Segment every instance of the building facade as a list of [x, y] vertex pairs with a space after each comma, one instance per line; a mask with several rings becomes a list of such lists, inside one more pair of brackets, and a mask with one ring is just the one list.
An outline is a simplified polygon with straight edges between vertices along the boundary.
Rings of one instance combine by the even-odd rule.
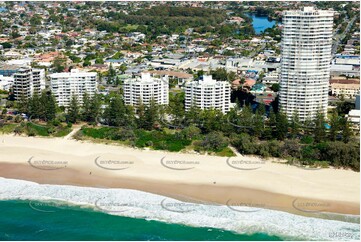
[[13, 86], [14, 80], [14, 78], [12, 77], [0, 75], [0, 90], [10, 91], [12, 86]]
[[[193, 75], [185, 72], [170, 71], [152, 70], [154, 71], [149, 71], [150, 74], [154, 76], [157, 75], [161, 77], [168, 76], [170, 82], [171, 82], [172, 85], [172, 80], [177, 81], [176, 86], [180, 87], [186, 83], [187, 82], [192, 80], [193, 79]], [[175, 84], [174, 82], [173, 84]]]
[[281, 109], [290, 120], [294, 112], [298, 112], [300, 120], [305, 121], [307, 117], [312, 118], [320, 111], [326, 114], [327, 110], [331, 54], [333, 30], [333, 11], [329, 11], [317, 10], [312, 7], [306, 7], [302, 10], [290, 11], [284, 11], [282, 20], [283, 26], [281, 49], [282, 49], [281, 73], [280, 80], [280, 95], [279, 99]]
[[330, 84], [329, 88], [331, 95], [333, 95], [337, 97], [342, 97], [346, 99], [355, 99], [357, 94], [358, 96], [360, 92], [360, 80], [355, 79], [349, 80], [351, 79], [332, 79], [331, 81], [330, 79]]
[[32, 90], [33, 94], [35, 92], [39, 94], [41, 93], [41, 91], [45, 89], [45, 73], [44, 69], [32, 69]]
[[360, 131], [360, 121], [361, 111], [356, 109], [353, 109], [349, 111], [348, 115], [346, 115], [347, 119], [351, 124], [352, 129], [357, 133], [361, 132]]
[[31, 85], [32, 81], [32, 73], [30, 68], [20, 68], [14, 75], [14, 83], [13, 88], [15, 99], [19, 100], [21, 98], [30, 98], [32, 94], [32, 89]]
[[40, 69], [34, 69], [23, 67], [25, 68], [20, 68], [13, 76], [14, 80], [13, 85], [13, 89], [15, 97], [15, 99], [18, 99], [22, 97], [25, 98], [30, 98], [36, 92], [39, 96], [41, 93], [41, 91], [45, 89], [45, 74], [44, 70]]
[[227, 113], [230, 109], [230, 100], [231, 86], [228, 82], [224, 81], [217, 81], [211, 78], [213, 76], [204, 76], [199, 80], [193, 81], [186, 83], [185, 88], [185, 110], [187, 111], [193, 106], [198, 107], [202, 109], [206, 109], [213, 108], [221, 110], [223, 113]]
[[51, 91], [55, 98], [58, 106], [68, 107], [70, 103], [72, 96], [76, 96], [79, 103], [82, 104], [84, 94], [86, 93], [90, 96], [96, 94], [97, 90], [97, 72], [81, 72], [76, 69], [70, 71], [72, 72], [56, 73], [50, 75], [50, 87]]
[[137, 106], [141, 103], [145, 105], [149, 105], [152, 99], [159, 105], [168, 105], [169, 101], [168, 90], [169, 92], [169, 80], [168, 76], [164, 76], [159, 78], [151, 77], [150, 73], [141, 73], [141, 77], [130, 79], [125, 79], [123, 88], [124, 94], [124, 100], [127, 105]]

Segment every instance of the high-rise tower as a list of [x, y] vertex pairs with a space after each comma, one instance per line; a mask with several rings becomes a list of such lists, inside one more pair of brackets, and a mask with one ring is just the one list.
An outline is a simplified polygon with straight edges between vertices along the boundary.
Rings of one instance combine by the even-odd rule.
[[333, 17], [334, 11], [317, 10], [312, 7], [306, 7], [302, 10], [290, 11], [284, 11], [282, 20], [283, 26], [281, 47], [282, 49], [282, 54], [280, 88], [280, 107], [290, 120], [294, 112], [298, 112], [300, 120], [304, 121], [307, 117], [312, 118], [320, 111], [326, 114], [328, 101], [328, 92], [332, 42]]

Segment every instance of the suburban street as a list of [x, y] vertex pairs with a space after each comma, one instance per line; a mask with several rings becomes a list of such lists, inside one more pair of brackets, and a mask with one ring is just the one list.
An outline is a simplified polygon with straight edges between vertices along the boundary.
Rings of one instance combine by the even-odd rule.
[[[332, 56], [334, 56], [337, 52], [337, 50], [339, 46], [340, 45], [342, 40], [344, 39], [346, 35], [350, 30], [353, 24], [356, 19], [356, 17], [353, 17], [348, 23], [347, 27], [346, 27], [344, 32], [341, 34], [336, 34], [335, 36], [334, 42], [332, 48]], [[338, 31], [339, 27], [335, 30], [335, 34]], [[345, 21], [347, 21], [346, 19]]]

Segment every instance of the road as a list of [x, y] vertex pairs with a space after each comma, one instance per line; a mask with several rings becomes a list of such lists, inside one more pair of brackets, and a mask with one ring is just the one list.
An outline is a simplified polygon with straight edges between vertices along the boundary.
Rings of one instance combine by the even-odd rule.
[[[350, 30], [353, 24], [356, 19], [356, 16], [349, 21], [347, 26], [342, 34], [337, 34], [335, 35], [335, 39], [332, 48], [332, 56], [334, 56], [337, 52], [338, 48], [342, 41], [345, 37], [346, 35]], [[339, 28], [339, 27], [337, 27], [335, 31], [336, 34]]]
[[252, 58], [257, 55], [262, 51], [265, 49], [266, 45], [265, 43], [262, 43], [260, 47], [256, 47], [248, 56], [251, 58]]

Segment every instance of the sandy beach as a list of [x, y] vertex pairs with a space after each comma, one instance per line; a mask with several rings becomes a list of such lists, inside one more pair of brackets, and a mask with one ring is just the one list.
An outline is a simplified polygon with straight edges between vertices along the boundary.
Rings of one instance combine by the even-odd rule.
[[303, 169], [298, 167], [274, 163], [256, 157], [240, 156], [230, 158], [191, 154], [174, 153], [159, 151], [141, 150], [113, 145], [100, 144], [57, 138], [23, 137], [3, 134], [0, 138], [0, 177], [33, 181], [43, 184], [55, 184], [110, 188], [125, 188], [139, 190], [175, 198], [180, 200], [243, 206], [258, 207], [284, 211], [305, 216], [318, 216], [322, 212], [360, 215], [360, 190], [359, 173], [348, 170], [326, 169]]

